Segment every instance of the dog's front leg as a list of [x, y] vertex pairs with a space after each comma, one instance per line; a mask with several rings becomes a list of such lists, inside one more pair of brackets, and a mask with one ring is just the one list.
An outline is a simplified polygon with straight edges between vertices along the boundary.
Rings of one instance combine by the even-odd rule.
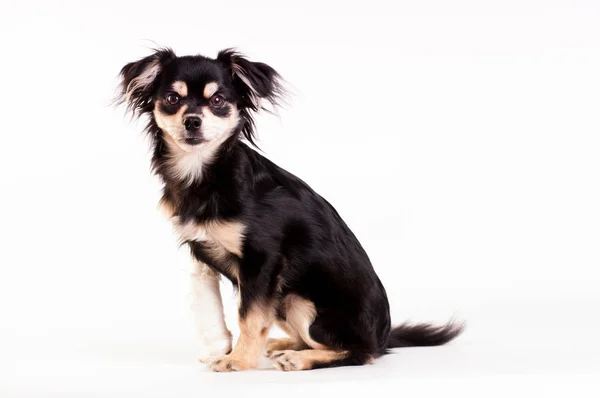
[[240, 336], [232, 352], [211, 362], [210, 367], [211, 371], [224, 372], [243, 370], [257, 368], [259, 360], [264, 349], [267, 337], [274, 320], [274, 307], [254, 302], [248, 305], [241, 304], [240, 309], [239, 318]]
[[219, 279], [218, 275], [205, 264], [196, 261], [191, 276], [192, 310], [196, 326], [197, 334], [201, 346], [200, 351], [199, 360], [205, 363], [230, 352], [232, 344], [232, 336], [225, 323], [222, 300], [220, 292]]

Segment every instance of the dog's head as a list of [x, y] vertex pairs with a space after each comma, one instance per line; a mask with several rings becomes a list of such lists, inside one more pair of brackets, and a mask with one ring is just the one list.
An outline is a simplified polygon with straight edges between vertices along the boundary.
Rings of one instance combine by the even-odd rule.
[[135, 115], [151, 114], [151, 127], [156, 127], [164, 132], [164, 138], [185, 152], [193, 152], [200, 149], [205, 145], [214, 145], [224, 142], [227, 138], [241, 133], [249, 142], [254, 143], [254, 124], [251, 114], [261, 108], [261, 100], [265, 100], [276, 106], [283, 93], [280, 76], [274, 69], [263, 63], [251, 62], [232, 49], [221, 51], [215, 60], [202, 56], [188, 56], [178, 57], [171, 49], [159, 49], [150, 56], [128, 64], [121, 69], [121, 85], [120, 98]]

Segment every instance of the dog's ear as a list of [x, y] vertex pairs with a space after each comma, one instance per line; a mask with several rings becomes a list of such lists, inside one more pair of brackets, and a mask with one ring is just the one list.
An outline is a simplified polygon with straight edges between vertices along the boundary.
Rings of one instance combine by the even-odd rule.
[[129, 63], [122, 68], [120, 72], [120, 77], [121, 81], [118, 99], [118, 103], [127, 103], [127, 109], [135, 115], [139, 115], [151, 111], [153, 107], [152, 98], [157, 88], [158, 78], [165, 65], [176, 57], [175, 53], [170, 49], [166, 48], [156, 50], [153, 54], [137, 61]]
[[279, 106], [281, 101], [284, 96], [283, 82], [280, 75], [273, 68], [266, 64], [258, 62], [252, 62], [248, 60], [234, 49], [227, 49], [219, 52], [217, 58], [230, 72], [233, 80], [233, 84], [241, 98], [241, 106], [256, 111], [261, 108], [266, 109], [261, 106], [261, 100], [266, 100], [274, 107]]

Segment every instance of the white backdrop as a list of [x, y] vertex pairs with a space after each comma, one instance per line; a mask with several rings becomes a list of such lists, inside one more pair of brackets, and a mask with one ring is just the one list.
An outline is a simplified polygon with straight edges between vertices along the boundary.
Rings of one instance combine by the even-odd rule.
[[[53, 2], [2, 4], [0, 14], [2, 93], [0, 100], [2, 123], [0, 234], [0, 396], [152, 396], [198, 396], [208, 388], [255, 395], [264, 386], [302, 393], [285, 385], [308, 381], [320, 384], [315, 393], [394, 388], [395, 394], [499, 394], [534, 392], [591, 394], [600, 373], [598, 335], [600, 240], [600, 3], [594, 0], [424, 1], [315, 2], [297, 1], [166, 2], [149, 0], [113, 3]], [[466, 334], [447, 347], [405, 350], [362, 369], [336, 369], [292, 375], [264, 371], [222, 376], [208, 374], [195, 360], [194, 336], [187, 301], [187, 251], [178, 249], [170, 226], [156, 209], [160, 186], [149, 170], [149, 151], [139, 123], [131, 123], [121, 110], [110, 106], [121, 66], [148, 54], [154, 45], [171, 46], [179, 55], [199, 53], [213, 57], [222, 48], [236, 46], [251, 58], [275, 66], [295, 91], [291, 105], [277, 116], [260, 115], [257, 126], [264, 155], [302, 178], [334, 205], [361, 240], [388, 291], [394, 320], [444, 321], [453, 315], [468, 322]], [[223, 284], [228, 323], [235, 333], [235, 298], [229, 285]]]

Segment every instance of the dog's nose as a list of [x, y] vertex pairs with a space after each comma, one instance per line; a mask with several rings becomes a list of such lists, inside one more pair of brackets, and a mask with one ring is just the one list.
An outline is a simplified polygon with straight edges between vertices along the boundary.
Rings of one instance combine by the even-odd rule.
[[201, 120], [199, 117], [195, 116], [189, 116], [184, 119], [184, 125], [187, 132], [192, 133], [198, 133], [200, 129], [201, 124]]

